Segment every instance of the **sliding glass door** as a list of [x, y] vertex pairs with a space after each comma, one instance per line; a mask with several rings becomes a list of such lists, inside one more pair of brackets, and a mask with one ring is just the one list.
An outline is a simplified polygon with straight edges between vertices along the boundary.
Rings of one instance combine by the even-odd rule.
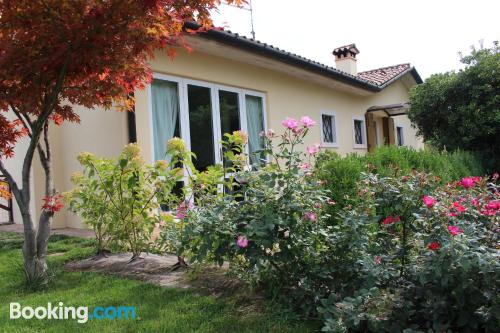
[[180, 136], [179, 99], [179, 94], [178, 83], [174, 82], [154, 79], [152, 83], [151, 90], [153, 137], [153, 146], [154, 150], [153, 155], [155, 160], [168, 158], [166, 155], [166, 142], [174, 136]]
[[239, 97], [238, 93], [229, 91], [219, 90], [218, 93], [219, 104], [220, 114], [220, 122], [221, 134], [222, 138], [225, 133], [231, 133], [241, 129], [240, 116]]
[[192, 161], [196, 169], [203, 172], [209, 166], [215, 164], [214, 134], [213, 127], [213, 118], [211, 94], [210, 88], [188, 84], [187, 86], [189, 118], [190, 138], [190, 144], [191, 150], [197, 157]]
[[250, 161], [252, 165], [260, 165], [263, 161], [264, 155], [258, 151], [263, 148], [263, 139], [260, 134], [260, 133], [264, 131], [265, 126], [264, 125], [263, 102], [262, 98], [257, 96], [247, 95], [245, 97], [246, 105], [247, 127], [247, 131], [249, 138], [248, 146], [249, 152]]
[[265, 118], [265, 95], [257, 92], [165, 75], [155, 74], [150, 92], [153, 151], [154, 160], [165, 159], [165, 151], [166, 141], [175, 136], [183, 138], [186, 142], [189, 149], [196, 154], [197, 158], [192, 161], [196, 169], [202, 171], [211, 165], [222, 163], [221, 142], [225, 133], [231, 133], [237, 130], [242, 130], [249, 135], [248, 152], [250, 156], [250, 162], [255, 165], [260, 164], [262, 160], [262, 155], [255, 153], [262, 148], [263, 143], [260, 134], [266, 127]]

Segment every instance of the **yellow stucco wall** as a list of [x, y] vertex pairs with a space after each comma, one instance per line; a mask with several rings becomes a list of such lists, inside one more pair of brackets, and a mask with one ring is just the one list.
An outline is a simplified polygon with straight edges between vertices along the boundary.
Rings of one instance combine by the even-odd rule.
[[[266, 94], [267, 126], [280, 132], [282, 119], [289, 117], [298, 118], [306, 114], [319, 124], [321, 111], [335, 111], [337, 115], [337, 123], [339, 148], [332, 148], [341, 154], [354, 152], [365, 153], [366, 149], [353, 149], [352, 116], [364, 117], [367, 108], [374, 105], [384, 105], [408, 101], [408, 89], [399, 80], [379, 93], [363, 97], [338, 91], [281, 73], [235, 61], [196, 52], [190, 54], [180, 49], [174, 61], [164, 55], [158, 54], [152, 65], [154, 72], [210, 82], [262, 92]], [[59, 128], [53, 127], [51, 138], [54, 148], [55, 183], [60, 192], [72, 189], [69, 179], [72, 173], [80, 169], [76, 157], [82, 151], [88, 151], [103, 157], [116, 157], [128, 140], [126, 114], [112, 111], [96, 110], [88, 110], [82, 107], [76, 107], [81, 119], [81, 124], [65, 124]], [[147, 160], [152, 160], [151, 131], [147, 89], [136, 92], [136, 115], [137, 137]], [[422, 141], [415, 137], [415, 132], [406, 116], [400, 116], [395, 119], [395, 124], [405, 124], [405, 144], [422, 149]], [[58, 214], [53, 227], [82, 227], [81, 221], [74, 214], [65, 211]], [[38, 162], [34, 170], [36, 188], [35, 203], [36, 207], [41, 207], [43, 175]], [[320, 142], [320, 129], [317, 125], [306, 139], [308, 145]]]
[[[304, 115], [308, 115], [319, 124], [321, 110], [335, 111], [337, 115], [337, 123], [339, 148], [331, 148], [342, 154], [354, 152], [365, 153], [367, 149], [357, 149], [353, 147], [352, 116], [364, 117], [367, 108], [374, 105], [384, 105], [404, 102], [408, 102], [408, 89], [400, 82], [396, 82], [381, 92], [367, 97], [362, 97], [332, 90], [326, 87], [265, 69], [246, 64], [196, 52], [188, 54], [183, 50], [179, 50], [177, 57], [172, 61], [166, 56], [159, 54], [152, 63], [152, 68], [155, 73], [165, 74], [263, 92], [266, 94], [268, 128], [281, 130], [281, 121], [286, 117], [298, 118]], [[136, 92], [136, 114], [138, 141], [143, 148], [147, 160], [152, 160], [151, 151], [151, 127], [149, 117], [149, 93], [148, 89]], [[405, 142], [409, 145], [418, 148], [422, 147], [422, 141], [415, 137], [415, 130], [411, 128], [410, 123], [406, 116], [398, 116], [396, 122], [406, 124]], [[309, 145], [320, 142], [320, 129], [317, 125], [306, 139], [306, 144]]]

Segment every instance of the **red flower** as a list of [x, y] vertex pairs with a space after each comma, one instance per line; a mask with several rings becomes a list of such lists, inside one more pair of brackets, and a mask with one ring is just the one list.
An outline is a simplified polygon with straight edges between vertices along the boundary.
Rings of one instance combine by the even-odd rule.
[[400, 221], [400, 217], [398, 216], [395, 217], [389, 216], [383, 220], [383, 224], [386, 225], [387, 225], [398, 222]]
[[459, 212], [465, 212], [465, 207], [460, 204], [461, 203], [455, 201], [454, 203], [453, 201], [453, 208], [454, 208]]
[[63, 207], [64, 205], [59, 201], [62, 199], [62, 195], [56, 195], [54, 196], [46, 196], [41, 199], [45, 202], [44, 203], [41, 209], [54, 213], [60, 211]]
[[428, 249], [434, 251], [439, 250], [441, 246], [439, 242], [433, 242], [427, 245]]

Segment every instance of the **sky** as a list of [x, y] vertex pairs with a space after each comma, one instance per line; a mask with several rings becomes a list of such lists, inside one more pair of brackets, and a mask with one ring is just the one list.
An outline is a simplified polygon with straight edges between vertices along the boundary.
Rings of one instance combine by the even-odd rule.
[[[479, 48], [480, 42], [486, 47], [491, 46], [493, 41], [500, 40], [500, 0], [475, 0], [471, 1], [455, 0], [398, 0], [252, 0], [256, 39], [331, 66], [335, 64], [332, 52], [334, 48], [348, 44], [355, 43], [360, 52], [357, 57], [358, 71], [366, 70], [403, 63], [411, 63], [424, 79], [432, 74], [461, 68], [459, 52], [469, 54], [472, 44]], [[213, 16], [215, 26], [225, 26], [232, 31], [249, 37], [251, 29], [249, 11], [223, 5]]]

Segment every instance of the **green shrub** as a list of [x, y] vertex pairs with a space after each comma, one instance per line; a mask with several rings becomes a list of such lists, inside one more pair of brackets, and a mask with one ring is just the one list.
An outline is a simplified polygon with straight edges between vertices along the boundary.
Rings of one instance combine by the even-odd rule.
[[325, 186], [330, 192], [331, 198], [338, 204], [329, 211], [335, 213], [347, 206], [356, 204], [358, 199], [357, 195], [356, 184], [360, 179], [362, 172], [371, 172], [384, 176], [389, 176], [407, 174], [414, 170], [431, 174], [439, 177], [442, 184], [468, 176], [484, 176], [484, 171], [478, 158], [470, 152], [457, 151], [450, 153], [433, 150], [416, 150], [412, 148], [391, 146], [377, 148], [373, 153], [365, 155], [350, 154], [344, 157], [328, 150], [318, 157], [317, 172], [318, 177], [325, 182]]
[[232, 191], [225, 195], [220, 195], [208, 205], [194, 207], [190, 212], [184, 235], [184, 251], [192, 261], [213, 262], [221, 265], [226, 262], [250, 282], [259, 284], [275, 299], [283, 299], [307, 312], [315, 310], [314, 300], [322, 286], [313, 284], [321, 280], [318, 276], [326, 275], [329, 280], [328, 272], [321, 269], [327, 265], [322, 265], [328, 251], [326, 221], [329, 216], [322, 213], [329, 200], [326, 192], [317, 183], [317, 179], [311, 171], [314, 161], [314, 156], [319, 150], [318, 146], [307, 147], [307, 154], [300, 148], [311, 122], [308, 118], [303, 118], [304, 125], [299, 126], [292, 121], [280, 137], [271, 132], [261, 136], [266, 145], [263, 154], [268, 156], [268, 164], [250, 172], [246, 166], [234, 173], [235, 187], [240, 187], [241, 195], [234, 195]]
[[176, 196], [173, 192], [176, 185], [183, 177], [183, 169], [175, 166], [183, 162], [190, 153], [184, 151], [181, 144], [180, 149], [174, 144], [181, 139], [173, 138], [169, 144], [168, 152], [173, 157], [170, 164], [165, 160], [158, 161], [153, 165], [146, 165], [142, 157], [140, 147], [136, 144], [130, 144], [125, 147], [117, 160], [98, 158], [89, 153], [81, 153], [78, 159], [83, 168], [83, 173], [75, 173], [71, 179], [75, 186], [73, 190], [64, 194], [65, 199], [71, 210], [79, 215], [85, 223], [93, 228], [97, 240], [98, 254], [102, 254], [107, 248], [109, 242], [117, 243], [124, 246], [133, 253], [133, 259], [138, 258], [141, 252], [150, 249], [151, 238], [155, 225], [173, 224], [174, 216], [168, 213], [161, 212], [160, 205], [177, 205], [181, 199]]

